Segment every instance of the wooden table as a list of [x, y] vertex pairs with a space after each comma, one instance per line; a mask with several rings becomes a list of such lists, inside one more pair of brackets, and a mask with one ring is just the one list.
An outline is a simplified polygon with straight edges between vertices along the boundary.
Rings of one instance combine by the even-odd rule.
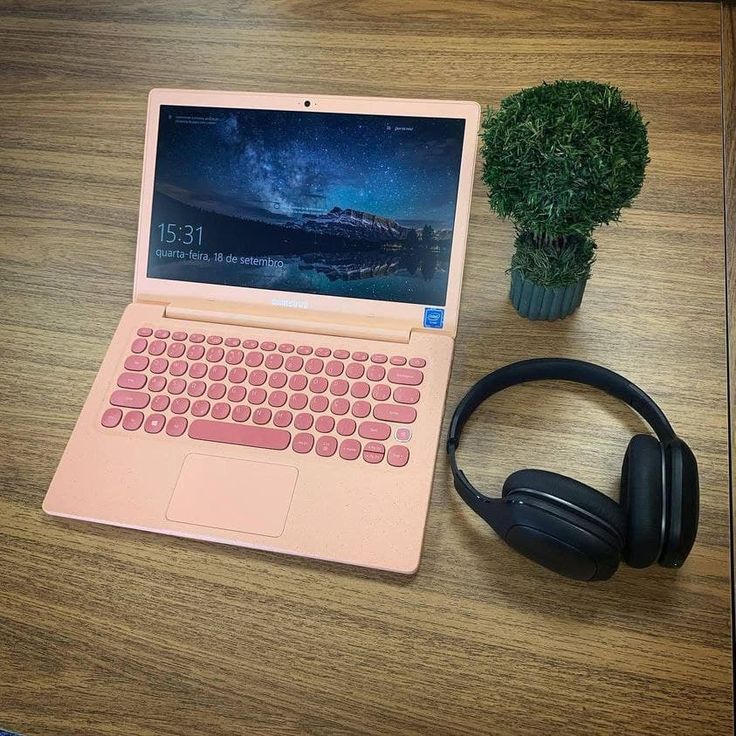
[[[0, 725], [34, 735], [331, 734], [726, 734], [731, 732], [729, 508], [718, 4], [577, 0], [411, 0], [229, 2], [24, 2], [0, 0], [0, 320], [2, 324], [0, 455]], [[515, 555], [463, 506], [451, 488], [445, 457], [439, 456], [422, 566], [411, 579], [119, 529], [66, 522], [43, 516], [41, 500], [120, 314], [130, 297], [146, 99], [148, 88], [162, 86], [473, 99], [492, 104], [521, 87], [559, 78], [589, 78], [618, 84], [648, 118], [652, 160], [643, 192], [621, 223], [599, 232], [600, 255], [580, 313], [559, 324], [534, 324], [516, 317], [506, 298], [512, 229], [491, 215], [479, 180], [475, 190], [462, 314], [449, 406], [482, 374], [510, 361], [530, 356], [565, 355], [599, 361], [637, 381], [658, 400], [699, 457], [702, 486], [701, 533], [682, 571], [622, 569], [609, 584], [585, 585], [563, 580]], [[534, 465], [573, 475], [614, 496], [627, 438], [644, 427], [630, 411], [594, 392], [556, 384], [511, 390], [484, 408], [468, 431], [462, 454], [472, 480], [494, 494], [512, 469]]]

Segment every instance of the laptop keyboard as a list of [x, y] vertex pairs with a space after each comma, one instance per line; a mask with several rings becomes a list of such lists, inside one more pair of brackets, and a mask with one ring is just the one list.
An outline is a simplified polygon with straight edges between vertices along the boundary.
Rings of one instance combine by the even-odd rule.
[[402, 354], [390, 355], [328, 348], [316, 345], [281, 343], [144, 327], [132, 336], [130, 350], [101, 420], [102, 427], [176, 438], [185, 435], [199, 440], [329, 457], [336, 456], [345, 460], [402, 467], [409, 463], [412, 425], [416, 422], [426, 359]]

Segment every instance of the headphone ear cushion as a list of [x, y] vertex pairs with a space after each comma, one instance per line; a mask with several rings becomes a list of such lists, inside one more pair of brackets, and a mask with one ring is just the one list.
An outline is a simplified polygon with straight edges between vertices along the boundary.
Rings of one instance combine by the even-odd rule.
[[606, 523], [616, 531], [622, 540], [626, 540], [626, 518], [621, 508], [614, 500], [591, 487], [570, 477], [539, 469], [527, 469], [513, 472], [505, 481], [502, 492], [503, 498], [513, 491], [530, 490], [540, 492], [574, 505]]
[[629, 566], [636, 568], [643, 568], [652, 564], [657, 560], [661, 548], [663, 513], [663, 460], [661, 443], [654, 436], [639, 434], [632, 438], [627, 448], [622, 467], [620, 493], [620, 503], [626, 515], [628, 527], [627, 543], [624, 550], [624, 559]]

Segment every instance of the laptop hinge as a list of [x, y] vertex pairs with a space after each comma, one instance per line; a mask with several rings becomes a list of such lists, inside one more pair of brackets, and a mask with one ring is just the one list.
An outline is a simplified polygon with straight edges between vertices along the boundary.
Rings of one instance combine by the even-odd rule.
[[168, 318], [252, 327], [304, 333], [348, 337], [402, 343], [408, 343], [411, 335], [412, 325], [408, 322], [404, 324], [398, 322], [394, 325], [381, 325], [371, 324], [367, 321], [335, 321], [332, 315], [313, 313], [306, 315], [302, 313], [297, 320], [292, 314], [284, 315], [269, 313], [248, 312], [214, 309], [203, 309], [184, 305], [168, 304], [164, 310], [164, 316]]

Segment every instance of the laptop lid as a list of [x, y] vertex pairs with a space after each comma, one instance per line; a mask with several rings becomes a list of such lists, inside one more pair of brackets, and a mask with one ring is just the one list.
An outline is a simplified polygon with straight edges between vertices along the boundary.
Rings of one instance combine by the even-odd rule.
[[161, 89], [150, 92], [147, 124], [135, 277], [135, 299], [177, 304], [194, 301], [309, 319], [318, 314], [333, 321], [354, 320], [384, 324], [399, 322], [412, 328], [456, 332], [480, 112], [477, 103], [463, 102], [275, 94], [231, 93]]

